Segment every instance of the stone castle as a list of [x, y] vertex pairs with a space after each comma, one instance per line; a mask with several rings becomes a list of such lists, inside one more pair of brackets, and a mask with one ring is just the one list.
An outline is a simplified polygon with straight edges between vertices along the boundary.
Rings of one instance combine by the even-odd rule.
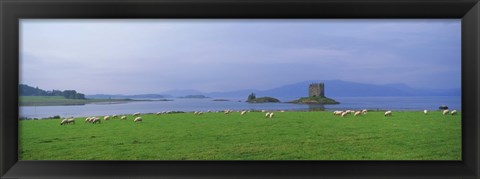
[[313, 83], [309, 85], [309, 97], [325, 97], [324, 83]]

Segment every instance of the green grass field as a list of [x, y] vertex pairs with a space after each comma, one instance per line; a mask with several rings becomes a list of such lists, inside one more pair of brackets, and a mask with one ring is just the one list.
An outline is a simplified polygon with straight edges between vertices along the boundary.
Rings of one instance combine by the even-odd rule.
[[142, 115], [143, 122], [134, 124], [132, 115], [128, 120], [115, 119], [96, 124], [84, 123], [84, 118], [76, 118], [76, 124], [60, 126], [60, 119], [44, 120], [21, 120], [19, 131], [19, 159], [24, 160], [461, 160], [461, 114], [455, 116], [443, 115], [438, 111], [430, 112], [427, 116], [420, 112], [394, 112], [392, 117], [384, 117], [382, 112], [370, 112], [366, 115], [358, 117], [351, 115], [344, 118], [334, 115], [330, 112], [276, 112], [274, 119], [266, 119], [262, 112], [251, 112], [242, 117], [238, 112], [227, 115], [220, 113], [206, 113], [202, 115], [187, 113], [152, 115]]
[[134, 100], [120, 99], [69, 99], [65, 98], [62, 96], [20, 96], [19, 98], [20, 106], [45, 106], [66, 105], [83, 105], [88, 103], [109, 102], [123, 102], [132, 101]]

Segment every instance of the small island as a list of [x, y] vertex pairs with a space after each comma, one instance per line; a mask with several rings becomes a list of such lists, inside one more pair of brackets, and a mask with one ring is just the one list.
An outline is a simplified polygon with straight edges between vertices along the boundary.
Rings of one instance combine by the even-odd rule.
[[185, 95], [187, 96], [179, 97], [180, 98], [193, 98], [198, 99], [209, 98], [211, 98], [203, 95]]
[[272, 97], [264, 97], [256, 98], [256, 97], [255, 93], [251, 93], [248, 97], [247, 101], [245, 102], [252, 103], [276, 103], [281, 102], [277, 99]]
[[227, 99], [213, 99], [215, 100], [211, 100], [214, 101], [230, 101]]
[[309, 97], [303, 97], [297, 100], [291, 101], [289, 103], [308, 104], [341, 104], [333, 99], [326, 97], [324, 91], [324, 84], [322, 83], [314, 83], [309, 85]]

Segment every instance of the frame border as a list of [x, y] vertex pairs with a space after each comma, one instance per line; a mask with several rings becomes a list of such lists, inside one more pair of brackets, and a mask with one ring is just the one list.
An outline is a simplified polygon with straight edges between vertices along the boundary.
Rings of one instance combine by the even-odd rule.
[[[479, 0], [333, 0], [199, 0], [144, 0], [140, 1], [128, 0], [37, 0], [0, 0], [0, 137], [0, 177], [9, 178], [117, 178], [127, 177], [150, 178], [189, 178], [193, 177], [224, 178], [354, 178], [383, 178], [387, 177], [404, 178], [422, 177], [447, 178], [480, 178], [480, 124], [479, 120], [480, 82], [480, 5]], [[456, 18], [462, 20], [462, 155], [463, 161], [18, 161], [18, 96], [19, 22], [21, 18], [63, 18], [67, 19], [94, 18], [111, 18], [116, 19], [129, 18], [199, 18], [244, 19], [258, 18], [277, 19], [348, 18], [352, 19], [371, 18], [393, 19], [404, 18], [433, 18]]]

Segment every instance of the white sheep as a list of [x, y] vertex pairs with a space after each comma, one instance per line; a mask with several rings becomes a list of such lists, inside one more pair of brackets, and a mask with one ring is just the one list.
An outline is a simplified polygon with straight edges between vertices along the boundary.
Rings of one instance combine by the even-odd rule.
[[271, 112], [268, 117], [271, 118], [275, 117], [274, 116], [274, 113], [272, 112]]
[[247, 113], [247, 111], [243, 111], [239, 114], [242, 115], [242, 116]]
[[203, 115], [203, 112], [198, 112], [197, 115]]
[[116, 115], [112, 115], [111, 118], [114, 119], [119, 117]]
[[457, 113], [457, 111], [456, 110], [452, 110], [451, 113], [451, 115], [456, 115]]
[[127, 119], [127, 116], [121, 116], [120, 119], [125, 120]]
[[142, 118], [140, 117], [136, 117], [134, 120], [134, 122], [138, 122], [142, 121]]
[[449, 110], [445, 110], [441, 113], [443, 113], [443, 115], [445, 115], [449, 113]]
[[266, 119], [268, 116], [269, 118], [270, 112], [267, 112], [265, 115]]
[[342, 115], [343, 111], [334, 111], [333, 114], [336, 115]]
[[140, 114], [140, 112], [137, 112], [132, 115], [134, 116], [139, 116]]
[[104, 116], [104, 118], [103, 119], [107, 121], [108, 120], [110, 119], [110, 116]]
[[93, 117], [91, 120], [92, 125], [93, 124], [97, 123], [101, 123], [101, 122], [100, 118], [96, 117]]
[[426, 109], [422, 112], [426, 115], [428, 114], [428, 111]]
[[348, 115], [350, 113], [346, 111], [341, 113], [341, 117], [344, 117]]
[[386, 111], [384, 115], [385, 116], [392, 116], [392, 111]]
[[157, 112], [156, 115], [158, 115], [163, 114], [161, 112]]
[[60, 125], [68, 124], [68, 119], [63, 119], [60, 123]]
[[283, 110], [279, 111], [282, 112], [286, 112]]
[[367, 109], [364, 109], [360, 112], [365, 115], [365, 113], [366, 115], [368, 111], [367, 110]]
[[363, 112], [359, 111], [356, 111], [354, 115], [354, 116], [358, 116]]
[[90, 122], [91, 117], [87, 117], [85, 120], [85, 123]]

